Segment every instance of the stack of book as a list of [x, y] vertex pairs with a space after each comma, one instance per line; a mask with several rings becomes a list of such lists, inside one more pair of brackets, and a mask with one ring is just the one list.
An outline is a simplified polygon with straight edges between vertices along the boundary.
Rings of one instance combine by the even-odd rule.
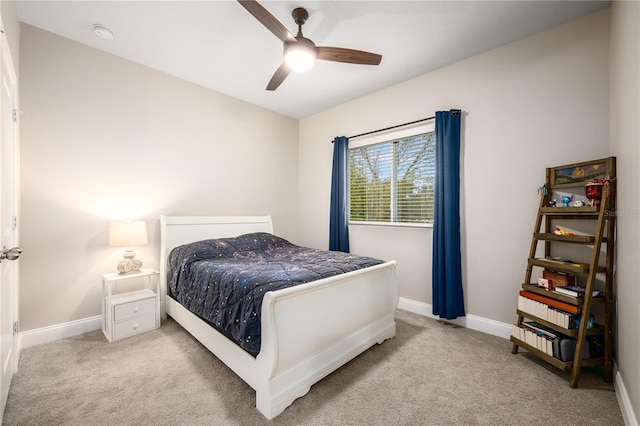
[[[518, 309], [523, 312], [530, 314], [551, 323], [567, 329], [578, 329], [580, 324], [581, 314], [581, 307], [569, 304], [521, 289], [518, 302]], [[590, 315], [586, 328], [593, 328], [595, 325], [594, 320], [594, 316]]]
[[550, 284], [546, 289], [552, 290], [558, 286], [563, 286], [576, 285], [576, 276], [568, 275], [564, 273], [547, 270], [544, 270], [542, 274], [543, 279], [547, 280]]
[[539, 318], [562, 327], [569, 329], [574, 321], [574, 314], [569, 313], [559, 309], [551, 307], [546, 304], [529, 298], [520, 294], [518, 302], [518, 310], [534, 315]]
[[522, 322], [520, 326], [514, 324], [512, 327], [512, 335], [520, 340], [537, 349], [551, 356], [555, 356], [553, 348], [553, 343], [558, 336], [539, 324], [534, 322]]
[[[564, 286], [554, 286], [553, 291], [561, 294], [570, 296], [575, 297], [584, 297], [586, 289], [583, 287], [576, 285], [568, 285]], [[599, 297], [604, 294], [600, 291], [595, 289], [592, 293], [592, 297]]]
[[[522, 341], [548, 355], [566, 362], [575, 359], [576, 340], [553, 331], [536, 322], [522, 322], [520, 326], [514, 324], [512, 327], [512, 336]], [[583, 359], [588, 359], [590, 355], [589, 345], [585, 345], [583, 349]]]

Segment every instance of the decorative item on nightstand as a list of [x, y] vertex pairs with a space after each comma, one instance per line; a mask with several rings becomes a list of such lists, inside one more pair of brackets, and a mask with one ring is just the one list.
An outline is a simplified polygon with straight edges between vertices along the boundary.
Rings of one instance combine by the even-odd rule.
[[119, 274], [129, 274], [139, 272], [143, 263], [135, 257], [135, 253], [132, 247], [139, 245], [144, 245], [148, 244], [146, 223], [143, 221], [121, 221], [110, 223], [110, 228], [109, 239], [111, 247], [126, 247], [122, 260], [118, 263], [117, 268]]

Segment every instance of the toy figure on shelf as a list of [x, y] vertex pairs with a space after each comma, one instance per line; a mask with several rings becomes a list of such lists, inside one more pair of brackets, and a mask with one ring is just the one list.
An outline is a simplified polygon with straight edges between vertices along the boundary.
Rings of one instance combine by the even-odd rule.
[[590, 206], [599, 206], [601, 202], [603, 191], [604, 183], [603, 179], [599, 178], [595, 178], [593, 181], [586, 184], [585, 187], [586, 196], [589, 201], [588, 204]]
[[563, 195], [561, 198], [562, 206], [565, 207], [569, 207], [570, 202], [574, 200], [574, 196], [573, 194], [571, 195]]
[[550, 201], [549, 202], [550, 206], [552, 207], [556, 207], [557, 205], [557, 201], [558, 200], [554, 199]]
[[537, 191], [539, 195], [543, 196], [547, 196], [548, 194], [548, 189], [546, 185], [547, 184], [545, 184], [540, 187], [539, 187]]
[[557, 226], [554, 231], [554, 234], [564, 236], [575, 236], [575, 233], [567, 230], [561, 227]]
[[581, 200], [577, 200], [573, 202], [574, 207], [582, 207], [587, 205], [587, 203], [585, 201]]

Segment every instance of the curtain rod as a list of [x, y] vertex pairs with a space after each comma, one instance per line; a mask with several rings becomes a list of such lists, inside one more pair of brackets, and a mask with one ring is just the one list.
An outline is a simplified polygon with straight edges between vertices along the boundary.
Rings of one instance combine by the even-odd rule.
[[[431, 117], [429, 117], [397, 125], [385, 128], [367, 132], [360, 134], [348, 137], [349, 140], [356, 138], [385, 131], [418, 123], [435, 119], [435, 115]], [[454, 115], [462, 111], [458, 109], [450, 109], [451, 113]]]
[[435, 115], [431, 117], [425, 118], [393, 126], [385, 128], [367, 132], [360, 134], [348, 137], [349, 140], [360, 137], [385, 131], [414, 124], [418, 123], [435, 119]]

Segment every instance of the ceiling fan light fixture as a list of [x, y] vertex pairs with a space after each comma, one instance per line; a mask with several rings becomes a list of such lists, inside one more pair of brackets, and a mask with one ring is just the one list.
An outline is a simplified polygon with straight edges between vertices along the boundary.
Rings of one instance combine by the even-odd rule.
[[305, 72], [312, 68], [315, 62], [316, 56], [316, 50], [314, 44], [311, 44], [299, 41], [298, 42], [285, 44], [284, 61], [294, 72]]
[[291, 32], [266, 9], [255, 0], [237, 0], [241, 5], [255, 18], [279, 39], [283, 42], [283, 61], [277, 69], [266, 87], [267, 92], [276, 90], [292, 71], [301, 72], [309, 70], [313, 65], [316, 59], [326, 61], [366, 65], [379, 65], [383, 56], [378, 54], [352, 49], [337, 47], [323, 46], [317, 47], [313, 41], [303, 36], [302, 27], [310, 16], [305, 8], [297, 7], [290, 13], [299, 29], [295, 38]]

